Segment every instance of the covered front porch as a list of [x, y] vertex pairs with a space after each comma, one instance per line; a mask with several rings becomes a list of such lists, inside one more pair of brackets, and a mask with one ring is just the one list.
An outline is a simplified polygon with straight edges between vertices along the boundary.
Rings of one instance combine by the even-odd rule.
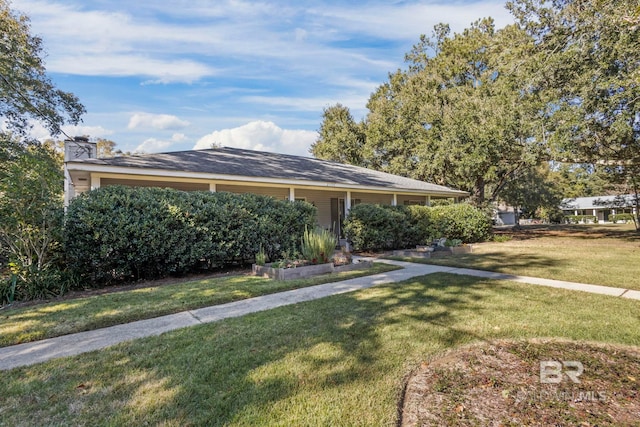
[[112, 185], [121, 185], [135, 187], [152, 187], [171, 188], [184, 191], [203, 191], [259, 194], [290, 201], [305, 201], [315, 206], [318, 213], [318, 225], [323, 228], [333, 230], [340, 236], [342, 235], [342, 224], [352, 206], [363, 203], [389, 205], [430, 205], [433, 200], [451, 199], [451, 195], [431, 194], [419, 191], [382, 190], [362, 187], [358, 188], [341, 188], [334, 186], [288, 185], [277, 183], [219, 180], [193, 179], [181, 177], [168, 178], [163, 176], [143, 176], [87, 172], [71, 171], [69, 175], [70, 187], [67, 192], [72, 197], [89, 190]]

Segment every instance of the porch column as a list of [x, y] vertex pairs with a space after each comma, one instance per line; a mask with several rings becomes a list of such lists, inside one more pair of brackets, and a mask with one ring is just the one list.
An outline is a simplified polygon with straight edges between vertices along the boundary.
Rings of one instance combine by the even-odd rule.
[[392, 199], [392, 206], [397, 206], [397, 195], [398, 194], [394, 193]]
[[425, 206], [430, 206], [431, 204], [431, 195], [430, 197], [429, 195], [425, 197]]
[[217, 192], [217, 190], [216, 183], [212, 182], [210, 182], [209, 185], [209, 191], [212, 192]]
[[100, 178], [92, 174], [91, 175], [90, 182], [91, 190], [92, 190], [100, 188]]
[[290, 187], [289, 190], [289, 200], [290, 202], [294, 202], [295, 200], [295, 189], [294, 187]]
[[74, 195], [71, 193], [74, 189], [71, 179], [66, 163], [64, 165], [64, 205], [65, 211], [70, 202]]
[[577, 216], [578, 215], [578, 211], [576, 210], [574, 210], [574, 215]]
[[351, 191], [347, 191], [346, 193], [345, 204], [345, 211], [344, 213], [345, 219], [348, 214], [351, 208]]
[[596, 216], [597, 218], [597, 211], [598, 210], [594, 209], [592, 211], [593, 216]]

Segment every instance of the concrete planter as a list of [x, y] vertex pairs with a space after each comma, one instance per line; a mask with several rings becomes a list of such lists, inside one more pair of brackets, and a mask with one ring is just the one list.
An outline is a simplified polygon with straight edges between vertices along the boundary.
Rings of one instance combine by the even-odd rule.
[[442, 246], [438, 247], [434, 250], [430, 247], [421, 247], [414, 250], [413, 249], [405, 250], [397, 250], [393, 251], [393, 256], [417, 258], [425, 258], [438, 257], [461, 254], [472, 253], [472, 245], [461, 245], [463, 246], [447, 247]]
[[273, 268], [270, 263], [263, 266], [252, 264], [252, 270], [253, 275], [261, 277], [270, 278], [277, 280], [288, 280], [306, 278], [327, 273], [348, 271], [369, 268], [373, 265], [372, 261], [364, 261], [354, 264], [350, 264], [339, 266], [335, 266], [331, 263], [301, 266], [293, 268]]
[[431, 256], [431, 252], [429, 251], [417, 250], [410, 249], [412, 250], [394, 250], [393, 252], [393, 256], [403, 257], [422, 258], [430, 258]]
[[252, 273], [257, 276], [279, 280], [287, 280], [310, 277], [316, 275], [329, 273], [333, 271], [333, 264], [329, 263], [313, 265], [301, 266], [293, 268], [273, 268], [270, 263], [262, 266], [254, 264], [252, 266]]
[[450, 250], [452, 254], [465, 254], [472, 253], [472, 245], [461, 245], [463, 246], [450, 247], [449, 250]]
[[432, 257], [440, 257], [454, 255], [465, 254], [472, 253], [472, 245], [461, 245], [463, 246], [449, 247], [439, 247], [433, 252]]

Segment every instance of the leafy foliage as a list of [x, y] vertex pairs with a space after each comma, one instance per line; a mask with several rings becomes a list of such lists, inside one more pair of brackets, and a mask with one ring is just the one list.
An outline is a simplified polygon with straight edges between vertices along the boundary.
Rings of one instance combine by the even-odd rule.
[[[423, 35], [406, 57], [408, 69], [395, 71], [369, 98], [367, 118], [356, 126], [342, 118], [351, 116], [342, 106], [333, 107], [339, 114], [325, 114], [322, 129], [340, 129], [336, 132], [323, 133], [314, 146], [314, 154], [470, 191], [473, 203], [526, 196], [516, 184], [532, 177], [542, 162], [567, 163], [553, 179], [536, 180], [539, 199], [548, 199], [542, 204], [528, 200], [515, 200], [532, 215], [536, 205], [555, 218], [548, 202], [555, 178], [567, 188], [564, 197], [591, 196], [602, 194], [640, 194], [640, 59], [640, 11], [637, 0], [514, 0], [506, 4], [518, 22], [496, 31], [490, 18], [479, 20], [460, 33], [451, 35], [447, 24], [436, 25], [431, 39]], [[355, 140], [362, 153], [361, 159], [343, 155], [339, 150], [346, 140]]]
[[567, 222], [570, 224], [589, 223], [598, 223], [598, 221], [597, 216], [593, 215], [566, 215], [565, 217]]
[[538, 167], [523, 169], [510, 181], [505, 186], [500, 198], [505, 201], [507, 205], [515, 207], [516, 211], [521, 210], [523, 218], [540, 218], [545, 215], [547, 220], [558, 210], [563, 198], [564, 192], [553, 179], [548, 164], [544, 163]]
[[363, 153], [365, 136], [362, 123], [356, 123], [351, 114], [348, 108], [340, 104], [323, 109], [323, 121], [318, 132], [319, 135], [317, 141], [312, 144], [310, 151], [315, 157], [323, 159], [358, 165], [364, 165]]
[[404, 206], [395, 207], [391, 206], [368, 204], [361, 204], [352, 207], [345, 221], [344, 226], [345, 235], [353, 244], [357, 250], [380, 250], [393, 249], [409, 245], [412, 240], [408, 211]]
[[527, 50], [527, 63], [534, 65], [526, 80], [546, 102], [545, 123], [546, 131], [543, 136], [556, 159], [571, 163], [593, 163], [600, 170], [606, 172], [609, 181], [627, 188], [618, 193], [640, 193], [640, 86], [640, 62], [638, 54], [640, 47], [640, 11], [637, 0], [559, 0], [551, 2], [542, 0], [518, 0], [508, 4], [520, 25], [535, 42]]
[[70, 267], [92, 283], [106, 283], [118, 279], [155, 278], [252, 259], [260, 249], [271, 259], [280, 258], [283, 253], [296, 251], [306, 227], [315, 226], [315, 207], [306, 203], [291, 203], [264, 196], [245, 194], [194, 192], [184, 192], [168, 189], [110, 186], [86, 193], [73, 200], [68, 208], [65, 226], [65, 249]]
[[424, 207], [421, 209], [428, 209], [428, 214], [430, 218], [429, 235], [435, 238], [444, 237], [451, 239], [458, 239], [465, 243], [472, 243], [484, 241], [491, 237], [492, 227], [490, 216], [484, 211], [469, 204], [463, 203], [446, 206]]
[[[536, 163], [543, 153], [542, 146], [529, 136], [534, 132], [531, 125], [539, 110], [536, 97], [521, 86], [520, 68], [511, 67], [512, 61], [519, 61], [523, 50], [514, 47], [532, 42], [525, 33], [513, 25], [497, 32], [491, 19], [482, 19], [461, 33], [451, 36], [448, 25], [437, 25], [432, 38], [423, 37], [406, 57], [409, 68], [390, 74], [389, 79], [372, 94], [367, 105], [369, 113], [365, 121], [357, 127], [334, 115], [325, 114], [321, 130], [338, 128], [340, 132], [322, 133], [314, 146], [313, 154], [322, 158], [337, 159], [413, 178], [450, 186], [471, 192], [474, 202], [479, 205], [485, 202], [485, 191], [490, 190], [489, 199], [494, 200], [505, 185], [518, 170]], [[364, 133], [364, 143], [355, 144], [361, 147], [361, 158], [336, 154], [348, 139], [360, 141], [362, 129]], [[344, 107], [338, 105], [330, 111], [340, 111], [340, 117], [351, 117]]]
[[46, 74], [43, 60], [42, 39], [31, 34], [28, 17], [12, 12], [8, 0], [0, 0], [0, 118], [7, 130], [0, 132], [0, 297], [3, 301], [34, 298], [61, 294], [67, 286], [66, 274], [60, 265], [59, 243], [62, 218], [62, 200], [63, 180], [61, 159], [49, 145], [30, 141], [27, 136], [32, 120], [37, 120], [54, 136], [61, 132], [61, 126], [66, 123], [78, 124], [85, 109], [74, 95], [57, 89]]
[[631, 214], [627, 213], [624, 213], [620, 214], [613, 214], [609, 215], [609, 221], [614, 222], [612, 223], [623, 222], [630, 222], [634, 221], [634, 216]]
[[[4, 269], [4, 291], [0, 290], [6, 302], [12, 299], [30, 299], [60, 294], [67, 286], [51, 279], [62, 276], [60, 245], [63, 214], [62, 186], [63, 181], [61, 159], [49, 146], [36, 144], [24, 145], [6, 133], [0, 133], [0, 274]], [[3, 258], [8, 267], [2, 266]]]
[[483, 211], [469, 204], [458, 204], [432, 207], [422, 206], [391, 206], [363, 204], [353, 207], [345, 221], [345, 233], [352, 242], [357, 250], [379, 250], [398, 249], [410, 247], [420, 244], [430, 243], [433, 239], [442, 237], [467, 243], [473, 243], [488, 239], [491, 235], [491, 221], [489, 216]]
[[32, 35], [28, 17], [13, 12], [10, 8], [8, 0], [0, 0], [0, 115], [11, 130], [24, 136], [30, 127], [28, 119], [37, 119], [54, 136], [60, 133], [61, 126], [66, 123], [78, 124], [85, 109], [73, 94], [57, 89], [47, 76], [43, 61], [42, 41], [39, 37]]

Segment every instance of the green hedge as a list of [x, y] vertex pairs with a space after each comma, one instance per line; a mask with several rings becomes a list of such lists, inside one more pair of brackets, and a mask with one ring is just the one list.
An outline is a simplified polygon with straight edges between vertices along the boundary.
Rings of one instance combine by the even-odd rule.
[[270, 260], [280, 257], [286, 252], [292, 253], [299, 248], [301, 237], [307, 227], [314, 227], [316, 222], [316, 208], [305, 202], [292, 203], [260, 195], [199, 192], [185, 192], [169, 189], [110, 186], [85, 193], [73, 200], [68, 208], [65, 226], [64, 246], [69, 267], [91, 283], [107, 283], [115, 279], [149, 279], [184, 273], [252, 259], [262, 247]]
[[474, 243], [484, 241], [490, 238], [492, 234], [492, 224], [490, 216], [480, 209], [466, 203], [461, 203], [446, 206], [422, 207], [424, 209], [428, 209], [430, 213], [430, 218], [429, 235], [433, 238], [445, 237], [449, 239], [458, 239], [465, 243]]
[[362, 204], [352, 207], [344, 224], [344, 231], [346, 236], [353, 244], [356, 250], [383, 250], [409, 246], [408, 240], [412, 239], [410, 216], [407, 208], [403, 206], [391, 206], [367, 204]]
[[621, 214], [613, 214], [609, 215], [609, 221], [614, 222], [612, 223], [623, 222], [632, 222], [634, 219], [633, 215], [629, 213], [623, 213]]
[[598, 221], [597, 216], [591, 215], [568, 215], [567, 214], [566, 219], [569, 224], [590, 223], [598, 223]]
[[407, 248], [420, 244], [430, 243], [434, 239], [444, 237], [451, 239], [458, 239], [466, 243], [472, 243], [485, 240], [491, 236], [491, 219], [482, 211], [468, 204], [459, 204], [431, 207], [421, 206], [397, 207], [363, 204], [352, 207], [344, 226], [346, 236], [353, 244], [356, 250], [383, 250]]

